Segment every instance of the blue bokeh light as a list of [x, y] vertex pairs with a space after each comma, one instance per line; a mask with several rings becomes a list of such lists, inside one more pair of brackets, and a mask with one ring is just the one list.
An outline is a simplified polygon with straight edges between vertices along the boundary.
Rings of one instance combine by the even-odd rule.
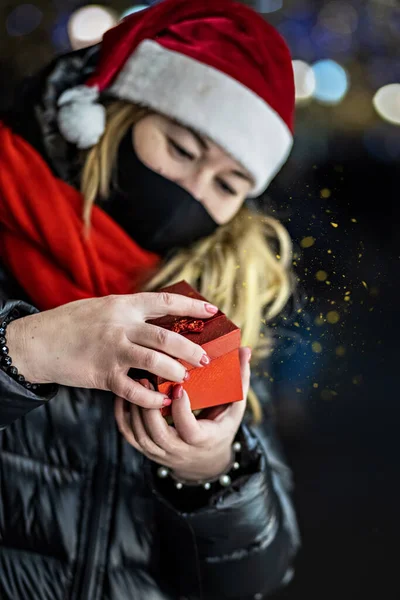
[[256, 11], [262, 14], [269, 13], [271, 13], [277, 11], [281, 9], [283, 5], [283, 0], [256, 0], [255, 7]]
[[43, 17], [43, 13], [39, 8], [32, 4], [21, 4], [11, 11], [6, 20], [6, 30], [10, 36], [20, 36], [27, 35], [34, 31], [40, 24]]
[[62, 53], [71, 51], [71, 46], [69, 37], [68, 32], [68, 23], [72, 13], [63, 11], [59, 13], [56, 20], [53, 25], [51, 33], [51, 40], [54, 47], [56, 51]]
[[316, 81], [316, 85], [313, 97], [323, 103], [330, 104], [336, 104], [342, 100], [348, 89], [348, 77], [346, 71], [337, 62], [327, 59], [329, 60], [322, 60], [315, 63], [314, 62], [313, 69]]
[[148, 5], [144, 4], [138, 4], [140, 5], [133, 6], [127, 9], [122, 13], [120, 18], [123, 19], [128, 16], [137, 12], [139, 12], [149, 7]]
[[365, 146], [369, 154], [380, 161], [388, 163], [394, 162], [398, 163], [400, 159], [400, 137], [396, 129], [385, 123], [381, 123], [365, 131], [363, 137]]

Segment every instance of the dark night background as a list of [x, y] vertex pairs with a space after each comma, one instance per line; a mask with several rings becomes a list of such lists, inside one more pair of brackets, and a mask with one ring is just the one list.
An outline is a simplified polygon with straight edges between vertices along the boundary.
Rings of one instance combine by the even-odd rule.
[[[360, 600], [366, 596], [392, 600], [400, 598], [400, 585], [397, 574], [399, 528], [398, 457], [398, 426], [400, 419], [400, 397], [397, 385], [400, 331], [398, 303], [400, 270], [399, 228], [400, 94], [397, 89], [397, 123], [391, 123], [375, 110], [372, 100], [378, 89], [389, 84], [400, 84], [400, 5], [393, 0], [334, 0], [247, 0], [279, 28], [289, 44], [294, 59], [311, 64], [329, 58], [345, 68], [350, 85], [342, 100], [332, 103], [314, 97], [298, 102], [295, 146], [291, 158], [268, 190], [267, 208], [281, 218], [294, 239], [296, 272], [309, 300], [306, 309], [288, 323], [277, 323], [284, 331], [269, 371], [264, 373], [273, 386], [277, 420], [289, 462], [294, 470], [296, 485], [295, 498], [303, 541], [294, 581], [277, 596], [281, 599], [336, 600]], [[29, 5], [18, 0], [0, 0], [0, 109], [12, 102], [12, 92], [18, 80], [45, 65], [55, 54], [70, 50], [67, 25], [72, 12], [88, 3], [75, 0], [33, 0]], [[102, 2], [118, 15], [130, 6], [128, 1]]]

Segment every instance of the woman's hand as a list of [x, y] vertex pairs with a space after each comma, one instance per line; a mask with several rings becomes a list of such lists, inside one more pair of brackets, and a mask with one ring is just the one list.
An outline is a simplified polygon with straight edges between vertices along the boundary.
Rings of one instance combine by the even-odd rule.
[[[249, 348], [240, 348], [240, 358], [244, 400], [223, 406], [214, 407], [208, 410], [207, 418], [196, 419], [191, 410], [189, 398], [184, 390], [181, 398], [174, 399], [172, 403], [172, 414], [175, 426], [169, 426], [159, 410], [149, 410], [126, 404], [122, 398], [117, 397], [115, 401], [115, 415], [119, 430], [129, 443], [150, 459], [173, 470], [178, 478], [195, 481], [204, 480], [215, 477], [226, 470], [231, 461], [233, 441], [244, 415], [250, 379], [250, 368], [249, 363], [251, 352]], [[182, 386], [174, 386], [175, 389]]]
[[53, 309], [12, 321], [7, 328], [7, 345], [14, 364], [27, 380], [36, 383], [55, 383], [68, 386], [108, 390], [132, 403], [148, 408], [161, 408], [167, 400], [163, 394], [147, 389], [129, 377], [128, 373], [131, 368], [142, 369], [172, 381], [183, 382], [187, 369], [174, 358], [181, 359], [197, 367], [202, 366], [201, 361], [206, 355], [200, 346], [177, 333], [146, 323], [146, 320], [166, 315], [190, 316], [205, 319], [216, 313], [205, 302], [178, 294], [145, 292], [129, 295], [118, 295], [75, 301]]

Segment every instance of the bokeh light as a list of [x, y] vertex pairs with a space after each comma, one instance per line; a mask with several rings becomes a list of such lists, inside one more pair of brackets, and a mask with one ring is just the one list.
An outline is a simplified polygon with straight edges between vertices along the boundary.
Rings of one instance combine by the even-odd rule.
[[255, 9], [261, 14], [274, 12], [279, 10], [282, 8], [283, 4], [283, 0], [256, 0], [255, 5]]
[[68, 26], [68, 32], [72, 48], [75, 50], [93, 45], [101, 41], [104, 33], [114, 26], [118, 20], [116, 14], [108, 8], [97, 5], [90, 5], [81, 8], [74, 12], [69, 21]]
[[51, 40], [55, 50], [59, 53], [65, 53], [71, 51], [71, 44], [69, 35], [68, 30], [68, 24], [71, 16], [70, 12], [62, 11], [58, 15], [54, 22], [51, 32]]
[[385, 120], [393, 124], [400, 125], [400, 83], [395, 83], [384, 86], [377, 91], [373, 99], [373, 105], [380, 116]]
[[294, 71], [296, 102], [304, 102], [312, 98], [316, 85], [316, 79], [312, 67], [305, 62], [300, 60], [295, 60], [292, 62]]
[[337, 104], [343, 99], [348, 90], [349, 84], [348, 76], [344, 68], [335, 61], [329, 59], [318, 61], [312, 67], [314, 73], [316, 84], [313, 96], [320, 102], [326, 104]]
[[392, 162], [400, 162], [400, 136], [398, 130], [388, 123], [382, 123], [366, 130], [363, 137], [365, 146], [369, 154], [380, 161], [389, 163]]
[[121, 14], [120, 18], [123, 19], [128, 16], [135, 13], [143, 10], [148, 8], [148, 5], [144, 4], [138, 4], [140, 5], [133, 6], [127, 9]]
[[345, 2], [336, 0], [327, 3], [321, 10], [319, 17], [319, 23], [328, 30], [338, 34], [349, 35], [353, 34], [356, 30], [358, 25], [358, 14], [356, 8]]
[[6, 30], [10, 36], [21, 36], [30, 34], [33, 31], [40, 25], [43, 15], [41, 10], [33, 4], [21, 4], [14, 9], [8, 16], [6, 22]]

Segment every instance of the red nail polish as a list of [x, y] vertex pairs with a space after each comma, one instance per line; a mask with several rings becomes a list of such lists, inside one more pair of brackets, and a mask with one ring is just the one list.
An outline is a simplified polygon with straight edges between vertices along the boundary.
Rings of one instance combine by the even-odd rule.
[[183, 393], [183, 387], [181, 384], [177, 384], [173, 386], [172, 394], [172, 398], [175, 400], [177, 400], [181, 398]]
[[172, 404], [172, 400], [169, 398], [165, 398], [163, 402], [163, 407], [166, 407], [171, 405]]
[[200, 364], [204, 366], [206, 366], [210, 364], [210, 359], [207, 354], [204, 354], [200, 361]]

